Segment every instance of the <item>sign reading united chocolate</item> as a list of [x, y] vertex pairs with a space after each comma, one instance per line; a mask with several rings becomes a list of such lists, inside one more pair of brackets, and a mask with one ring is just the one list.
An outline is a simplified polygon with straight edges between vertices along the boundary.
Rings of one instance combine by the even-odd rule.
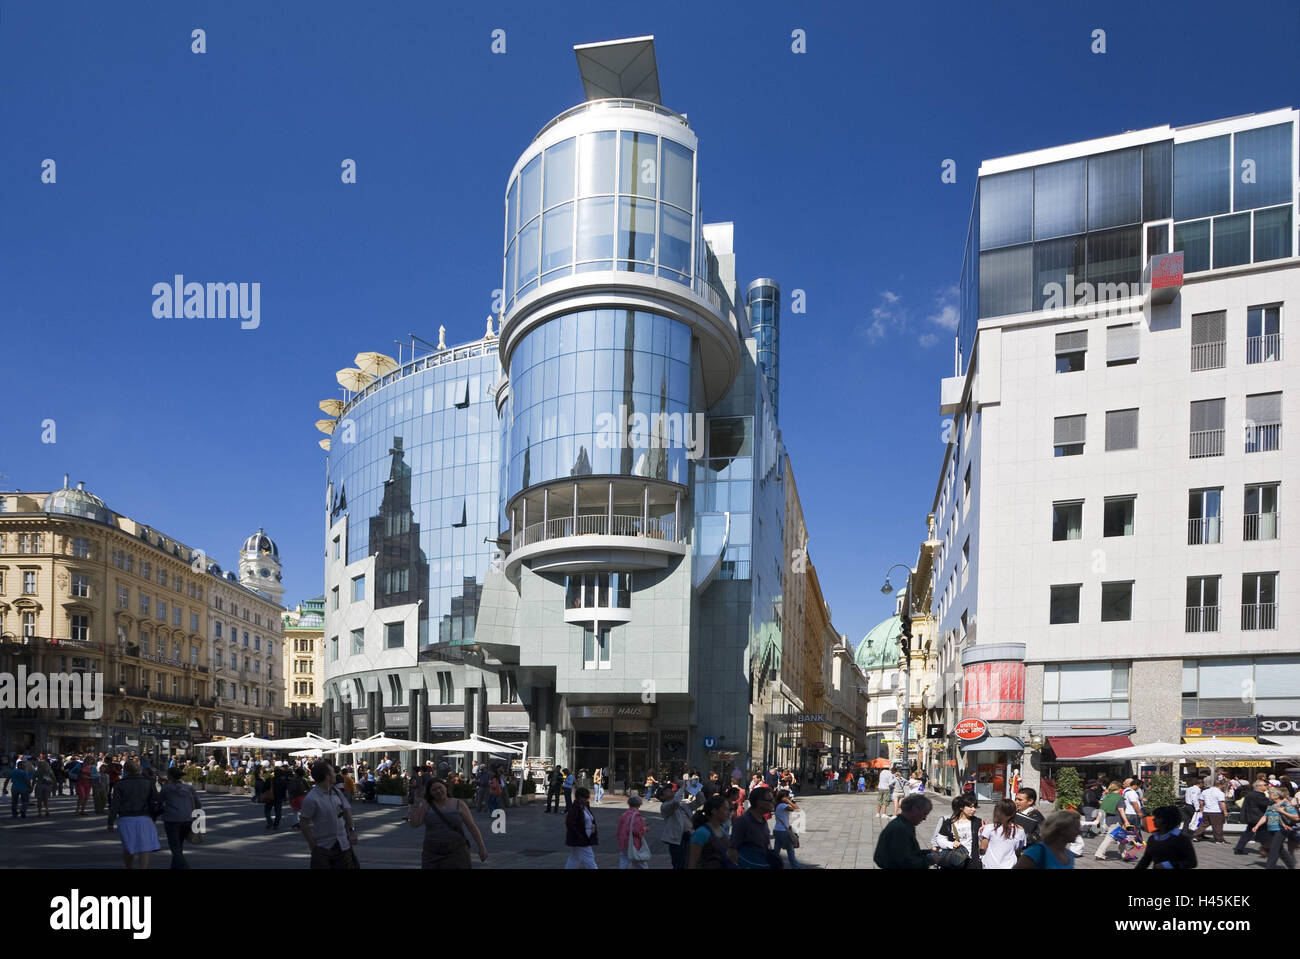
[[987, 735], [988, 731], [987, 723], [980, 719], [966, 719], [957, 723], [954, 728], [954, 732], [958, 739], [965, 741], [972, 741], [980, 739]]

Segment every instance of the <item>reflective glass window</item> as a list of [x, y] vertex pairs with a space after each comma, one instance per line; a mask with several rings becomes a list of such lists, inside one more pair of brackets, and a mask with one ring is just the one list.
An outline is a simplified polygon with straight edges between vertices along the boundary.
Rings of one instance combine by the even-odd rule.
[[986, 250], [1026, 242], [1032, 239], [1033, 193], [1033, 170], [1022, 170], [981, 178], [979, 184], [979, 226], [980, 250]]
[[505, 261], [505, 273], [504, 288], [512, 298], [515, 290], [517, 289], [516, 280], [517, 243], [512, 239], [507, 251]]
[[1028, 312], [1032, 307], [1033, 295], [1033, 252], [1031, 244], [1018, 247], [988, 251], [980, 254], [979, 277], [979, 302], [981, 318]]
[[619, 200], [619, 227], [617, 239], [616, 253], [621, 259], [648, 261], [653, 261], [655, 225], [654, 221], [655, 205], [652, 201], [624, 198]]
[[1086, 160], [1080, 159], [1040, 166], [1034, 169], [1034, 239], [1042, 239], [1081, 233], [1086, 229]]
[[[1142, 231], [1140, 226], [1134, 226], [1087, 235], [1087, 281], [1094, 285], [1093, 296], [1096, 301], [1114, 300], [1136, 294], [1142, 273], [1141, 256]], [[1102, 289], [1101, 284], [1126, 284], [1128, 289], [1112, 290]]]
[[659, 178], [657, 150], [658, 138], [652, 135], [630, 131], [623, 131], [621, 137], [619, 193], [655, 197]]
[[678, 211], [668, 205], [661, 205], [659, 265], [663, 268], [675, 271], [683, 275], [689, 272], [691, 249], [692, 224], [690, 215]]
[[519, 218], [521, 225], [525, 223], [540, 212], [541, 206], [541, 190], [542, 158], [540, 154], [525, 166], [519, 177], [520, 187], [520, 209]]
[[544, 157], [544, 207], [548, 209], [555, 204], [571, 200], [574, 195], [574, 176], [575, 140], [570, 138], [546, 149]]
[[542, 272], [546, 273], [568, 265], [573, 262], [573, 203], [567, 203], [547, 211], [543, 218], [542, 239]]
[[602, 131], [583, 135], [579, 138], [578, 181], [578, 196], [589, 196], [614, 193], [616, 137], [615, 131]]
[[1189, 223], [1176, 223], [1174, 231], [1174, 252], [1184, 252], [1184, 271], [1188, 273], [1208, 270], [1210, 266], [1210, 222], [1208, 219]]
[[1050, 300], [1057, 306], [1073, 303], [1074, 286], [1084, 280], [1084, 239], [1080, 236], [1035, 243], [1034, 248], [1034, 309], [1042, 309]]
[[663, 139], [663, 164], [664, 182], [662, 196], [663, 200], [687, 211], [692, 210], [693, 184], [693, 152], [682, 145], [667, 139]]
[[578, 200], [577, 251], [577, 261], [612, 259], [614, 248], [614, 207], [615, 201], [613, 196]]
[[1143, 166], [1142, 201], [1144, 222], [1170, 218], [1172, 206], [1172, 162], [1173, 146], [1172, 141], [1163, 141], [1158, 143], [1148, 144], [1142, 148]]
[[1238, 215], [1216, 217], [1213, 221], [1213, 269], [1250, 263], [1251, 213], [1243, 213]]
[[1254, 261], [1259, 262], [1292, 256], [1292, 207], [1288, 205], [1268, 210], [1257, 210], [1254, 214]]
[[518, 184], [518, 177], [510, 183], [507, 200], [506, 229], [506, 242], [511, 241], [517, 228]]
[[1094, 230], [1136, 223], [1142, 219], [1142, 151], [1135, 148], [1088, 157], [1088, 230]]
[[538, 267], [540, 243], [540, 218], [536, 218], [521, 230], [519, 236], [518, 271], [518, 289], [521, 294], [538, 275]]
[[1209, 139], [1176, 144], [1174, 150], [1174, 194], [1173, 215], [1176, 220], [1194, 219], [1228, 212], [1230, 201], [1230, 154], [1231, 138], [1226, 135]]
[[1244, 210], [1289, 202], [1291, 198], [1292, 152], [1292, 124], [1286, 123], [1240, 132], [1234, 135], [1235, 163], [1232, 180], [1234, 193], [1234, 210]]

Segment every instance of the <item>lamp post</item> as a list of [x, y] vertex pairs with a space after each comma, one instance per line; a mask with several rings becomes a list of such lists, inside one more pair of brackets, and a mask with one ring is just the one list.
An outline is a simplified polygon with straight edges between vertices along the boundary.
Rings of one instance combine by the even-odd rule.
[[905, 771], [910, 774], [911, 766], [909, 750], [910, 704], [910, 657], [912, 594], [911, 584], [912, 574], [911, 567], [901, 564], [895, 564], [887, 570], [885, 581], [881, 588], [882, 594], [889, 595], [895, 590], [889, 581], [889, 575], [894, 569], [903, 568], [908, 572], [904, 591], [904, 602], [901, 616], [902, 630], [900, 637], [900, 645], [903, 656], [902, 748]]

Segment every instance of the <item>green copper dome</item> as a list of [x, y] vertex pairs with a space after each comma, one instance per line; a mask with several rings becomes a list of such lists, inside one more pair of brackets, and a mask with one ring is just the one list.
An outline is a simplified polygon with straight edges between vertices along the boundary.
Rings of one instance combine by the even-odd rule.
[[886, 668], [897, 667], [901, 654], [899, 641], [902, 631], [901, 618], [895, 615], [873, 627], [860, 642], [857, 647], [854, 659], [856, 664], [865, 671]]

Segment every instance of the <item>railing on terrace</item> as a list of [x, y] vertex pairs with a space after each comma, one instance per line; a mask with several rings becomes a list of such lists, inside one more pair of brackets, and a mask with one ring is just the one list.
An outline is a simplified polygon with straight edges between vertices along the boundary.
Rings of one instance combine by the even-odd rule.
[[1188, 534], [1187, 541], [1188, 545], [1218, 544], [1221, 540], [1221, 525], [1219, 517], [1188, 519]]
[[1247, 431], [1245, 447], [1246, 453], [1280, 450], [1281, 424], [1272, 423], [1255, 425]]
[[1270, 512], [1245, 514], [1243, 536], [1244, 541], [1275, 540], [1279, 535], [1279, 515], [1277, 511]]
[[1225, 341], [1219, 341], [1191, 345], [1191, 370], [1194, 371], [1218, 369], [1225, 367]]
[[356, 403], [380, 389], [405, 377], [421, 371], [472, 357], [498, 353], [498, 342], [494, 340], [485, 340], [459, 347], [451, 348], [411, 360], [390, 372], [377, 378], [360, 391], [351, 395], [339, 416], [340, 420], [346, 417]]
[[1247, 338], [1247, 363], [1251, 364], [1281, 360], [1281, 333], [1250, 337]]
[[1277, 628], [1277, 603], [1262, 603], [1256, 604], [1242, 603], [1241, 629], [1246, 630], [1268, 630]]
[[1189, 457], [1194, 458], [1216, 456], [1222, 456], [1224, 452], [1224, 429], [1214, 429], [1212, 430], [1194, 431], [1190, 432], [1190, 444]]
[[641, 537], [659, 540], [677, 541], [674, 516], [652, 517], [646, 518], [640, 515], [612, 514], [580, 514], [575, 518], [570, 516], [551, 519], [529, 525], [521, 531], [512, 534], [512, 551], [542, 541], [583, 535], [607, 535]]
[[1214, 606], [1186, 607], [1185, 631], [1189, 633], [1200, 632], [1217, 632], [1219, 628], [1219, 606]]
[[534, 142], [559, 123], [571, 117], [595, 110], [620, 109], [628, 109], [641, 110], [672, 119], [689, 129], [689, 124], [686, 117], [661, 105], [641, 100], [629, 98], [606, 98], [585, 102], [568, 109], [552, 119], [532, 138]]

